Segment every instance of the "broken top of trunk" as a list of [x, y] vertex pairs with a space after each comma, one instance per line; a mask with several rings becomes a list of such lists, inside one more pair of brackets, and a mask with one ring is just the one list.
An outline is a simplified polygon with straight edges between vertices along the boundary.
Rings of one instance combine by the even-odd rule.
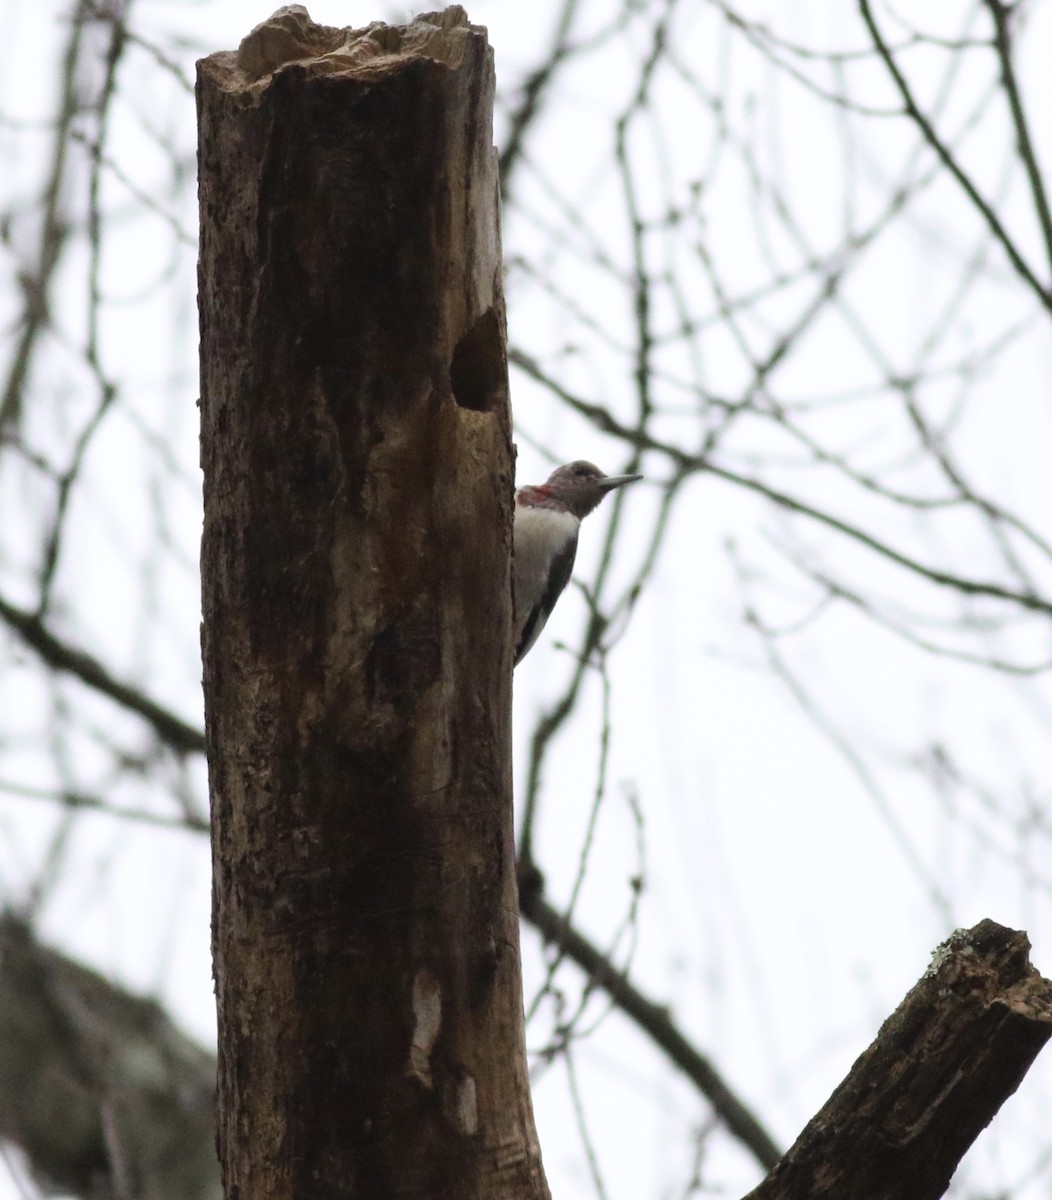
[[243, 39], [237, 52], [212, 57], [232, 59], [243, 76], [239, 86], [256, 82], [290, 64], [298, 63], [311, 74], [326, 74], [351, 69], [359, 76], [398, 65], [409, 57], [429, 58], [454, 67], [461, 65], [471, 34], [485, 39], [485, 28], [471, 25], [464, 9], [457, 4], [440, 11], [420, 14], [407, 26], [393, 26], [377, 21], [363, 29], [339, 28], [314, 23], [303, 5], [287, 5], [279, 9], [269, 18], [257, 26]]

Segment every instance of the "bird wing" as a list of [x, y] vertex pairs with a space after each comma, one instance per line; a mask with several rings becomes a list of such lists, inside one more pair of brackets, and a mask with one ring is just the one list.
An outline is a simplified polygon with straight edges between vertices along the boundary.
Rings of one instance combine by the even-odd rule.
[[518, 664], [536, 641], [556, 601], [569, 582], [574, 564], [578, 540], [576, 535], [567, 540], [564, 546], [553, 558], [546, 591], [541, 599], [528, 616], [515, 651], [514, 666]]

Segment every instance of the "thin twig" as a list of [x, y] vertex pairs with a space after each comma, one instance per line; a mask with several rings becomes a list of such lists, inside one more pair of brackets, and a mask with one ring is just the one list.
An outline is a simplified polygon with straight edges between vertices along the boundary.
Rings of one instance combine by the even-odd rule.
[[781, 1157], [780, 1149], [756, 1117], [722, 1077], [709, 1059], [690, 1043], [673, 1020], [668, 1009], [646, 998], [640, 990], [577, 930], [565, 922], [562, 916], [544, 900], [539, 888], [524, 887], [521, 895], [522, 915], [545, 939], [556, 945], [605, 991], [621, 1010], [638, 1025], [705, 1097], [725, 1127], [765, 1170], [770, 1170]]

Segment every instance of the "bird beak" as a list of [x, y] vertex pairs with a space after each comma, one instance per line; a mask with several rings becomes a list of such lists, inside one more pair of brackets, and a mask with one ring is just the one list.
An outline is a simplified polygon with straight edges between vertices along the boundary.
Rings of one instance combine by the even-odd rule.
[[626, 474], [628, 475], [610, 476], [606, 476], [597, 481], [597, 485], [603, 493], [607, 492], [643, 478], [642, 474]]

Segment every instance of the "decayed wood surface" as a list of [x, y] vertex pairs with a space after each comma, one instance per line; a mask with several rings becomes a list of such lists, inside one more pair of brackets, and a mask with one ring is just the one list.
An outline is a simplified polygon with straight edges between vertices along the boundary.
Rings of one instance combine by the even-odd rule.
[[958, 931], [935, 952], [930, 968], [882, 1027], [876, 1039], [767, 1179], [745, 1200], [932, 1200], [944, 1194], [960, 1159], [1018, 1085], [1052, 1032], [1052, 985], [1030, 965], [1027, 935], [985, 920], [971, 929]]
[[400, 28], [375, 25], [363, 31], [322, 28], [293, 6], [252, 32], [238, 52], [215, 54], [199, 63], [202, 423], [205, 517], [202, 557], [207, 748], [214, 829], [214, 952], [220, 1028], [219, 1145], [227, 1196], [255, 1199], [399, 1198], [546, 1197], [529, 1096], [524, 1047], [510, 787], [510, 506], [513, 489], [495, 157], [492, 144], [493, 64], [485, 34], [455, 7]]

